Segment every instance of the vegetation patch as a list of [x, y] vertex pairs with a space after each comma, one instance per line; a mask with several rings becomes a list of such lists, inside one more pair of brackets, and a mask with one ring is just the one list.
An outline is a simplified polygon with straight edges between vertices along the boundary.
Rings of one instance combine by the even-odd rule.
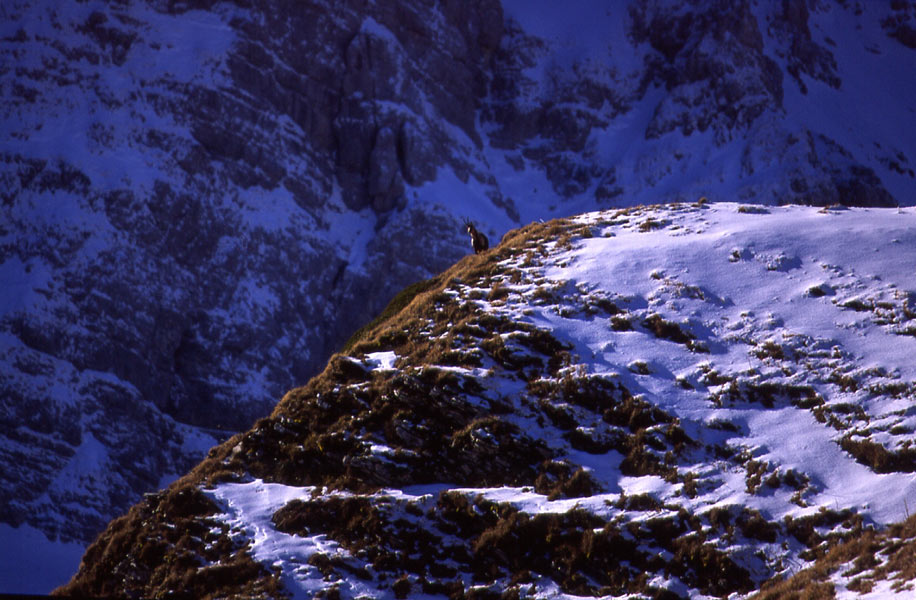
[[741, 512], [736, 521], [741, 533], [746, 537], [770, 543], [775, 542], [780, 531], [779, 526], [766, 520], [759, 511], [752, 509], [742, 508]]
[[341, 353], [349, 353], [356, 345], [362, 341], [373, 331], [399, 313], [405, 308], [419, 295], [441, 285], [441, 280], [437, 277], [417, 282], [406, 287], [397, 294], [377, 317], [353, 333], [341, 349]]
[[654, 230], [663, 228], [670, 224], [670, 221], [662, 219], [658, 219], [653, 217], [650, 217], [639, 223], [638, 230], [641, 232], [648, 232]]
[[331, 496], [312, 501], [294, 500], [287, 504], [273, 515], [272, 521], [277, 530], [287, 533], [304, 536], [326, 534], [338, 541], [351, 546], [356, 542], [380, 534], [381, 514], [368, 498], [360, 496]]
[[782, 360], [786, 358], [786, 356], [783, 346], [773, 341], [769, 340], [757, 346], [754, 352], [755, 355], [758, 359], [763, 360], [769, 358], [777, 360]]
[[632, 322], [630, 318], [624, 315], [613, 315], [610, 320], [611, 328], [615, 331], [631, 331], [633, 328]]
[[896, 472], [907, 473], [916, 472], [916, 448], [910, 447], [904, 448], [894, 451], [890, 451], [883, 446], [868, 439], [857, 439], [850, 435], [845, 435], [839, 442], [840, 446], [860, 463], [870, 468], [877, 473], [892, 473]]
[[833, 294], [834, 292], [833, 288], [828, 284], [822, 283], [809, 287], [806, 291], [806, 295], [813, 298], [818, 298]]
[[[620, 533], [615, 526], [586, 511], [578, 510], [555, 514], [527, 515], [508, 505], [456, 492], [442, 492], [434, 504], [425, 507], [388, 501], [377, 497], [371, 503], [368, 499], [327, 497], [316, 500], [290, 502], [273, 516], [279, 530], [295, 535], [325, 534], [340, 542], [354, 556], [363, 556], [380, 578], [387, 573], [392, 577], [391, 589], [397, 593], [408, 589], [404, 582], [416, 581], [427, 593], [448, 591], [452, 596], [464, 597], [475, 586], [455, 585], [458, 569], [472, 573], [476, 582], [503, 581], [506, 589], [531, 580], [533, 574], [550, 577], [567, 593], [590, 595], [645, 591], [645, 579], [630, 562], [636, 559], [646, 565], [648, 558], [637, 550], [637, 544]], [[359, 569], [367, 579], [374, 577], [354, 560], [333, 560], [325, 557], [318, 560], [329, 575], [343, 576]], [[403, 517], [404, 510], [412, 514], [411, 520]]]
[[658, 314], [653, 314], [646, 318], [642, 324], [647, 329], [658, 338], [670, 340], [676, 343], [685, 345], [691, 350], [697, 352], [709, 352], [703, 343], [697, 341], [695, 336], [685, 331], [679, 324], [666, 320]]
[[866, 593], [881, 581], [890, 581], [892, 590], [898, 594], [911, 589], [916, 576], [916, 514], [899, 524], [892, 525], [882, 532], [865, 529], [857, 529], [842, 542], [829, 549], [810, 567], [787, 579], [774, 579], [764, 584], [760, 592], [754, 596], [752, 600], [780, 600], [792, 598], [832, 598], [837, 575], [854, 578], [847, 587], [853, 592]]
[[823, 405], [824, 401], [812, 386], [786, 384], [776, 381], [753, 382], [745, 379], [726, 380], [728, 384], [712, 395], [711, 399], [719, 406], [740, 402], [759, 403], [767, 408], [772, 408], [778, 405], [790, 404], [802, 408], [810, 408]]
[[279, 578], [251, 558], [246, 547], [231, 542], [227, 525], [214, 518], [221, 510], [189, 480], [178, 481], [165, 491], [147, 496], [144, 501], [131, 508], [127, 515], [115, 520], [87, 550], [83, 558], [83, 567], [69, 583], [55, 590], [55, 594], [68, 597], [155, 597], [195, 598], [240, 594], [250, 598], [275, 598], [283, 590]]
[[[818, 512], [812, 515], [794, 518], [790, 516], [785, 517], [785, 527], [787, 534], [791, 535], [810, 550], [802, 554], [806, 560], [813, 560], [825, 555], [829, 545], [838, 541], [844, 541], [862, 533], [862, 517], [848, 509], [838, 511], [822, 508]], [[845, 532], [836, 530], [839, 525], [843, 526]]]

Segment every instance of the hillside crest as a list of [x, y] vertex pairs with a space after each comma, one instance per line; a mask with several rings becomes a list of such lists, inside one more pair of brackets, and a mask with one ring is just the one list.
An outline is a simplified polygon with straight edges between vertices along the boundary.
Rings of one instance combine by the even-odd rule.
[[778, 208], [696, 203], [600, 212], [521, 228], [485, 255], [471, 256], [400, 298], [401, 309], [368, 329], [306, 386], [288, 392], [270, 416], [215, 449], [193, 472], [116, 520], [88, 551], [77, 576], [58, 593], [150, 597], [161, 595], [261, 597], [511, 597], [745, 597], [766, 584], [764, 598], [788, 597], [791, 586], [910, 594], [912, 520], [903, 524], [916, 487], [913, 449], [916, 333], [916, 277], [911, 269], [916, 217], [911, 210]]

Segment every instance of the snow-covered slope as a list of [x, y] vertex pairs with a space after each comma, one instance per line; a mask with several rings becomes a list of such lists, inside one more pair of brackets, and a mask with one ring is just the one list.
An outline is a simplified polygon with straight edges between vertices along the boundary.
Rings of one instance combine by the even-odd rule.
[[470, 217], [496, 243], [506, 231], [525, 223], [603, 208], [673, 200], [913, 206], [916, 109], [912, 3], [616, 1], [564, 3], [482, 0], [471, 2], [214, 2], [9, 0], [0, 5], [0, 318], [0, 520], [12, 526], [6, 539], [29, 539], [34, 527], [62, 545], [89, 542], [111, 517], [187, 470], [217, 441], [267, 413], [282, 394], [319, 371], [333, 351], [404, 286], [438, 273], [468, 251], [461, 220]]
[[[298, 599], [321, 592], [339, 597], [459, 597], [516, 592], [520, 597], [653, 596], [666, 589], [670, 597], [746, 596], [769, 580], [796, 574], [839, 545], [908, 518], [916, 497], [916, 414], [911, 400], [916, 390], [916, 227], [913, 209], [827, 209], [698, 203], [604, 211], [522, 228], [485, 256], [471, 256], [423, 287], [400, 313], [369, 329], [307, 386], [288, 393], [271, 417], [216, 449], [189, 477], [134, 508], [90, 549], [68, 592], [154, 595], [180, 579], [193, 593], [276, 594], [282, 588]], [[871, 580], [884, 597], [905, 597], [913, 592], [888, 569]], [[845, 570], [836, 577], [837, 590], [860, 587]], [[224, 574], [230, 566], [245, 574], [233, 579]]]

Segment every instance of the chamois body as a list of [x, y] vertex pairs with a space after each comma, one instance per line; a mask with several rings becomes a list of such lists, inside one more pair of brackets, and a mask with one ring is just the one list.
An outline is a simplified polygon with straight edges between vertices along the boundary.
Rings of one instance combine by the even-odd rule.
[[474, 227], [470, 220], [465, 220], [466, 230], [470, 237], [472, 247], [475, 253], [478, 254], [485, 251], [489, 248], [489, 243], [488, 238]]

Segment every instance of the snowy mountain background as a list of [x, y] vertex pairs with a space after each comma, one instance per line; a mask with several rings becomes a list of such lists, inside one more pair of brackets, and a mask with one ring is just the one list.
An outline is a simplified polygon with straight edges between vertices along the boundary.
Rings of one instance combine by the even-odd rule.
[[[523, 223], [600, 208], [680, 200], [903, 206], [916, 204], [914, 167], [916, 7], [910, 2], [578, 2], [574, 10], [546, 2], [345, 3], [101, 2], [9, 1], [0, 6], [0, 196], [0, 393], [1, 533], [5, 548], [22, 548], [29, 539], [51, 540], [39, 553], [4, 556], [2, 591], [47, 591], [74, 570], [81, 550], [114, 515], [185, 472], [216, 442], [267, 414], [281, 395], [322, 369], [330, 354], [406, 285], [439, 272], [469, 251], [460, 220], [473, 218], [496, 244], [503, 233]], [[21, 582], [21, 574], [63, 553], [57, 580]]]

